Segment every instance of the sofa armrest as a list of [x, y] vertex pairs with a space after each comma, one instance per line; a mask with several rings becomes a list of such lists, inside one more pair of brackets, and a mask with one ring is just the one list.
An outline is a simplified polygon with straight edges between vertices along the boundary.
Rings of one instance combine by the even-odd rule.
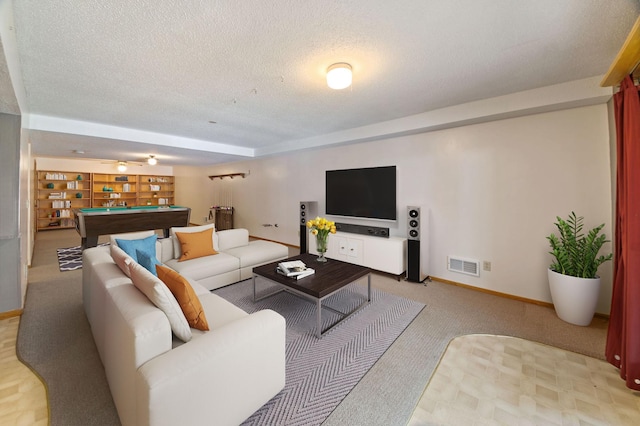
[[285, 386], [285, 321], [282, 316], [270, 310], [262, 310], [235, 321], [219, 329], [211, 331], [149, 361], [138, 369], [136, 383], [138, 425], [197, 425], [201, 424], [232, 425], [240, 424], [280, 391]]

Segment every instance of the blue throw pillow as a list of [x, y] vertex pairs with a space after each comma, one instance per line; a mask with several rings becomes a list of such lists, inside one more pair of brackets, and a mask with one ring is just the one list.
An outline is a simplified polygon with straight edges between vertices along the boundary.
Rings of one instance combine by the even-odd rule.
[[130, 240], [120, 239], [115, 240], [118, 246], [124, 251], [135, 261], [139, 263], [138, 257], [136, 251], [140, 250], [139, 251], [147, 254], [151, 257], [156, 257], [156, 245], [157, 235], [153, 235], [143, 239]]
[[136, 254], [138, 259], [138, 263], [146, 269], [150, 271], [153, 275], [157, 276], [156, 265], [162, 264], [159, 262], [154, 254], [150, 256], [149, 254], [140, 250], [136, 250]]

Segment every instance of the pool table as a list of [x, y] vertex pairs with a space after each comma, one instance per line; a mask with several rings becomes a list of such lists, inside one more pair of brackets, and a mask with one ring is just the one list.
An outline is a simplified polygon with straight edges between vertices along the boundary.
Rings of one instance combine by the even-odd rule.
[[175, 206], [133, 206], [129, 207], [118, 207], [86, 208], [74, 210], [76, 229], [82, 240], [82, 249], [96, 246], [100, 235], [106, 235], [147, 230], [163, 229], [165, 238], [169, 236], [169, 228], [174, 227], [181, 227], [188, 226], [190, 217], [190, 208]]

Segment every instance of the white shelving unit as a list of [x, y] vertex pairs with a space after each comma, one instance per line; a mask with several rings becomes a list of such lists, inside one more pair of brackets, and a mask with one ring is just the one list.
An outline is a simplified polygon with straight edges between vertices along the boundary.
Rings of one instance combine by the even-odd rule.
[[[407, 238], [393, 237], [386, 238], [340, 232], [329, 235], [328, 248], [326, 258], [339, 260], [368, 267], [380, 271], [399, 276], [405, 272], [407, 259]], [[315, 236], [310, 235], [309, 242], [309, 253], [317, 254]]]

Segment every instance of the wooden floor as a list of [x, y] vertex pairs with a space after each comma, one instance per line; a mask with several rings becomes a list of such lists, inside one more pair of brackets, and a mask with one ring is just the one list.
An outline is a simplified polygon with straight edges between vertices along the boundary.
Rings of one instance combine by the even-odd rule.
[[16, 341], [19, 324], [19, 317], [0, 320], [0, 425], [47, 425], [49, 421], [47, 398], [45, 386], [36, 374], [18, 360], [16, 353]]
[[514, 337], [483, 335], [468, 335], [458, 337], [451, 342], [423, 395], [408, 426], [419, 426], [453, 424], [466, 425], [550, 425], [564, 426], [573, 425], [604, 425], [629, 426], [640, 425], [640, 396], [626, 387], [616, 368], [604, 361], [576, 353]]

